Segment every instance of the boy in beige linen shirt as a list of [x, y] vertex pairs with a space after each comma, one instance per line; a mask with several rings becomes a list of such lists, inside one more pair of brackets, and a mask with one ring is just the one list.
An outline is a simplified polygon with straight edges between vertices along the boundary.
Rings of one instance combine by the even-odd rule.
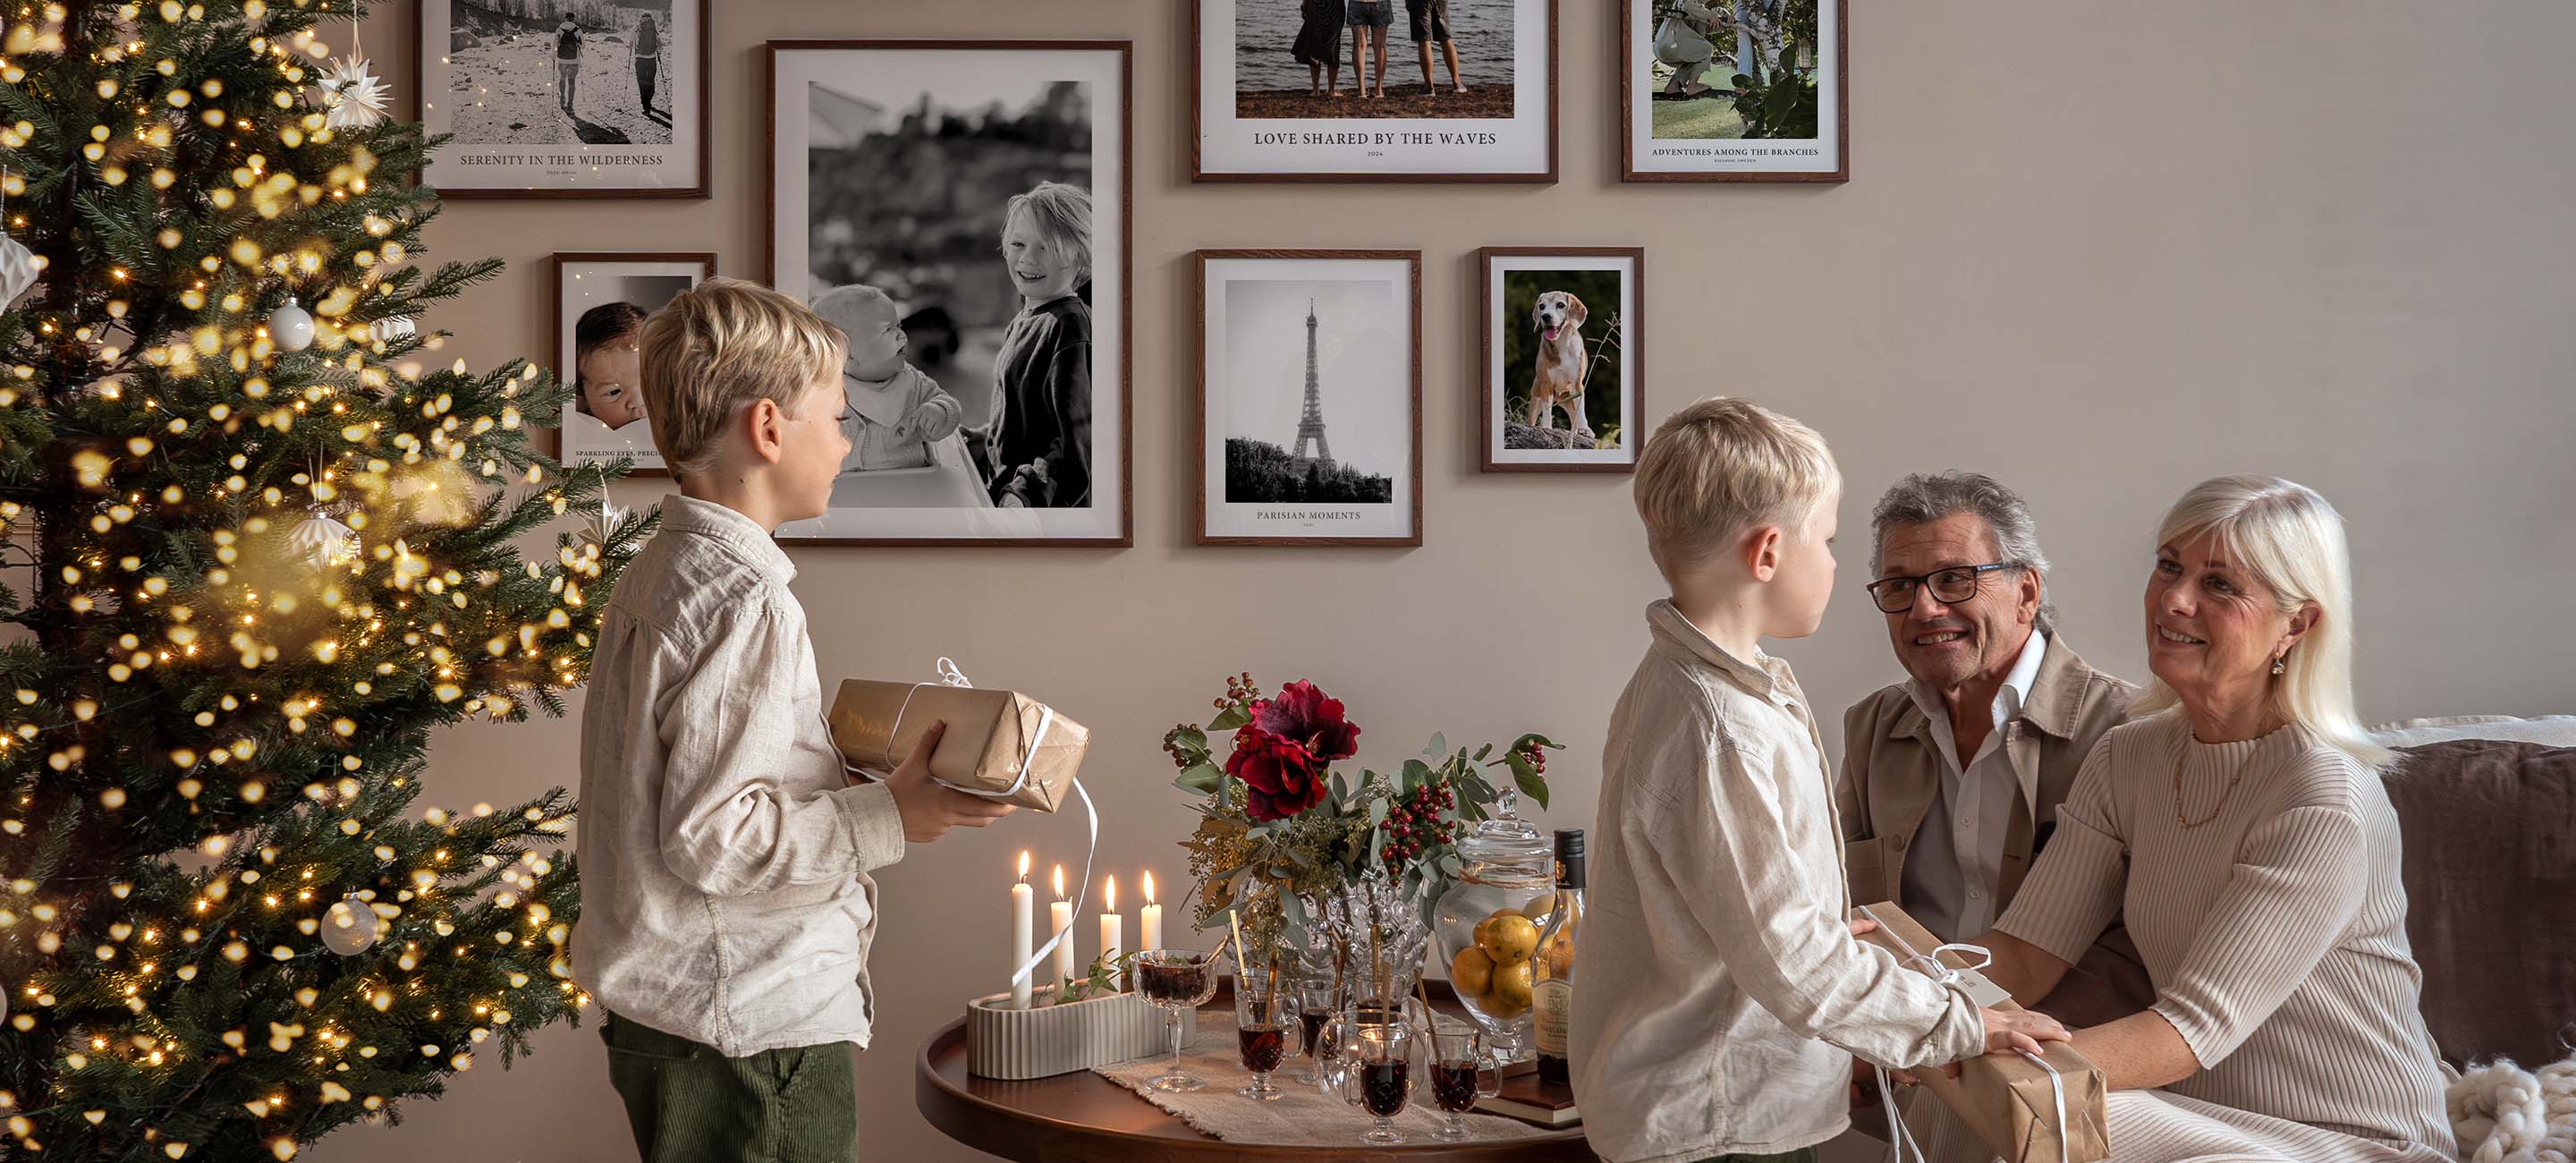
[[585, 899], [570, 951], [574, 977], [603, 1004], [610, 1073], [646, 1163], [752, 1160], [828, 1163], [856, 1158], [854, 1046], [867, 1045], [873, 1008], [865, 965], [875, 926], [875, 887], [866, 874], [958, 825], [983, 826], [1011, 808], [931, 783], [926, 764], [943, 730], [937, 725], [885, 783], [853, 783], [828, 737], [803, 609], [787, 585], [795, 565], [771, 538], [780, 523], [823, 514], [843, 455], [840, 334], [794, 300], [748, 283], [718, 278], [671, 301], [643, 326], [640, 372], [656, 446], [681, 480], [681, 494], [664, 502], [662, 528], [623, 573], [604, 613], [583, 720], [579, 852]]
[[1990, 1012], [1852, 937], [1869, 923], [1852, 923], [1829, 779], [1811, 712], [1787, 664], [1760, 651], [1760, 637], [1804, 637], [1819, 625], [1835, 575], [1830, 546], [1842, 484], [1827, 447], [1810, 428], [1745, 401], [1720, 397], [1690, 405], [1666, 420], [1646, 446], [1633, 487], [1652, 553], [1673, 594], [1648, 608], [1652, 645], [1613, 712], [1597, 819], [1599, 845], [1572, 1020], [1572, 1082], [1593, 1150], [1611, 1163], [1815, 1159], [1812, 1147], [1846, 1130], [1850, 1054], [1899, 1069], [1937, 1066], [1992, 1049], [2029, 1048], [2066, 1032], [2044, 1014]]

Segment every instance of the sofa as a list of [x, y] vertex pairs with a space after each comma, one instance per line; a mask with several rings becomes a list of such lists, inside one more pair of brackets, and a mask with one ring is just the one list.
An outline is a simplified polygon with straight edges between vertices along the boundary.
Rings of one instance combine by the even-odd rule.
[[2401, 823], [2411, 943], [2425, 977], [2422, 1007], [2442, 1058], [2457, 1069], [2503, 1057], [2533, 1069], [2576, 1053], [2576, 715], [2528, 719], [2481, 717], [2405, 721], [2374, 729], [2374, 737], [2403, 756], [2384, 781]]

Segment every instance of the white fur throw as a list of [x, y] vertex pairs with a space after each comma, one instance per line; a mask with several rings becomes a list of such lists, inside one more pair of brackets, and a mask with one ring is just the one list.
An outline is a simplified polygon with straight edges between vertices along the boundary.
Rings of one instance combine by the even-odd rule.
[[2465, 1163], [2576, 1163], [2576, 1055], [2532, 1073], [2508, 1060], [2499, 1060], [2454, 1077], [2447, 1088], [2446, 1104]]

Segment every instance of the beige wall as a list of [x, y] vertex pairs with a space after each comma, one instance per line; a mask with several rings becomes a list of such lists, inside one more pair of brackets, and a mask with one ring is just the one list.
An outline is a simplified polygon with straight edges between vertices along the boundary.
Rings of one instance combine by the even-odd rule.
[[[1190, 187], [1180, 0], [716, 1], [714, 198], [701, 203], [457, 203], [430, 233], [437, 259], [499, 254], [511, 273], [432, 319], [477, 366], [545, 348], [545, 260], [553, 249], [709, 249], [729, 275], [763, 271], [763, 40], [839, 36], [1133, 37], [1136, 41], [1135, 548], [1124, 551], [809, 550], [797, 553], [823, 675], [902, 676], [951, 654], [980, 682], [1037, 692], [1096, 730], [1088, 780], [1104, 809], [1108, 869], [1178, 882], [1185, 811], [1155, 744], [1162, 728], [1202, 713], [1220, 675], [1247, 667], [1272, 684], [1309, 675], [1351, 703], [1369, 761], [1400, 760], [1437, 729], [1463, 740], [1544, 729], [1569, 743], [1549, 824], [1587, 824], [1607, 712], [1644, 641], [1640, 610], [1657, 592], [1620, 478], [1480, 476], [1474, 434], [1474, 248], [1489, 244], [1639, 244], [1649, 247], [1654, 414], [1712, 392], [1745, 393], [1811, 421], [1834, 442], [1848, 476], [1844, 585], [1822, 634], [1784, 647], [1826, 716], [1895, 675], [1879, 624], [1859, 594], [1870, 499], [1903, 471], [1986, 469], [2026, 492], [2038, 514], [2069, 639], [2100, 665], [2141, 674], [2139, 598], [2152, 520], [2184, 486], [2222, 471], [2278, 472], [2322, 489], [2351, 519], [2360, 586], [2361, 694], [2367, 717], [2576, 710], [2569, 662], [2576, 486], [2576, 330], [2568, 325], [2576, 257], [2576, 75], [2564, 68], [2576, 7], [2523, 3], [2290, 2], [1854, 4], [1854, 180], [1843, 187], [1625, 187], [1616, 181], [1614, 21], [1597, 0], [1565, 0], [1561, 183], [1553, 188]], [[1226, 246], [1413, 247], [1425, 252], [1428, 543], [1419, 550], [1209, 550], [1190, 546], [1190, 250]], [[879, 1043], [861, 1058], [862, 1116], [873, 1159], [966, 1158], [913, 1111], [911, 1055], [972, 989], [999, 985], [1007, 863], [1020, 848], [1077, 859], [1080, 820], [1026, 816], [919, 851], [883, 873]], [[346, 1131], [307, 1154], [318, 1160], [631, 1159], [593, 1027], [548, 1030], [517, 1069], [477, 1068], [399, 1129]], [[430, 773], [433, 802], [504, 802], [577, 781], [574, 720], [443, 734]], [[401, 90], [411, 87], [409, 4], [388, 7], [366, 38]]]

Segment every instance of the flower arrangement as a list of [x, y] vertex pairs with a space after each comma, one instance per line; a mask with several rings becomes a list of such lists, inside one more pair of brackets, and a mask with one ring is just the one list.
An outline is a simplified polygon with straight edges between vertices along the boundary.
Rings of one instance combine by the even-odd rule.
[[[1184, 845], [1196, 884], [1198, 928], [1238, 924], [1250, 958], [1257, 961], [1284, 939], [1302, 943], [1309, 922], [1305, 902], [1380, 875], [1421, 905], [1424, 916], [1461, 869], [1454, 843], [1463, 828], [1487, 819], [1515, 792], [1546, 806], [1545, 752], [1562, 747], [1540, 734], [1524, 734], [1508, 746], [1453, 750], [1436, 734], [1421, 758], [1408, 759], [1392, 774], [1363, 769], [1355, 787], [1330, 766], [1355, 755], [1361, 729], [1347, 719], [1344, 704], [1307, 681], [1295, 681], [1266, 698], [1248, 673], [1227, 677], [1225, 696], [1212, 701], [1217, 713], [1206, 725], [1177, 725], [1164, 737], [1163, 749], [1180, 770], [1174, 785], [1198, 797], [1199, 823]], [[1494, 767], [1508, 770], [1511, 782], [1498, 788], [1486, 775]], [[1221, 756], [1210, 744], [1211, 734], [1233, 733]]]

